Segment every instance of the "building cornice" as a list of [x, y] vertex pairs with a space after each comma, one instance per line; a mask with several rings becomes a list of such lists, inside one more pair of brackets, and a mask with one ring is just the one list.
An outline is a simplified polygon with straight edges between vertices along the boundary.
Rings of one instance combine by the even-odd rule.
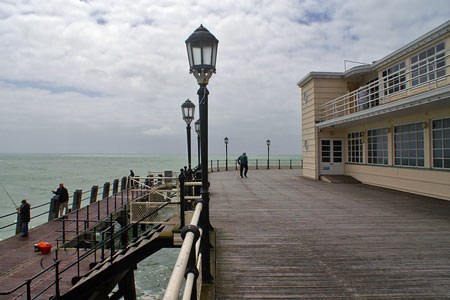
[[310, 72], [303, 78], [298, 82], [297, 81], [297, 86], [300, 87], [304, 86], [307, 83], [311, 80], [314, 79], [318, 78], [323, 79], [342, 79], [343, 77], [343, 73], [341, 72]]

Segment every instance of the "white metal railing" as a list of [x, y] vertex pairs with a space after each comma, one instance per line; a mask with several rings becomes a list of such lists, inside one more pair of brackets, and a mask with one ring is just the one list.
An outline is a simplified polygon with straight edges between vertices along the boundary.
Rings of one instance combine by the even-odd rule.
[[[174, 224], [165, 220], [169, 217], [167, 216], [175, 215], [178, 211], [178, 207], [180, 200], [180, 183], [178, 177], [163, 177], [161, 173], [159, 176], [151, 177], [131, 177], [131, 186], [144, 192], [142, 197], [136, 198], [134, 201], [130, 202], [130, 222], [133, 223], [139, 221], [144, 224]], [[153, 211], [155, 211], [163, 205], [167, 206], [162, 211], [158, 211], [158, 213], [150, 214]], [[148, 197], [147, 201], [137, 201]], [[174, 202], [175, 205], [171, 204], [168, 205], [165, 204]], [[141, 220], [145, 216], [149, 216], [143, 220]], [[151, 199], [155, 197], [158, 199]]]
[[[428, 61], [424, 64], [412, 69], [410, 67], [398, 70], [372, 82], [353, 91], [323, 104], [319, 108], [319, 116], [321, 122], [352, 114], [412, 95], [424, 92], [422, 89], [425, 87], [426, 91], [438, 88], [449, 84], [446, 78], [450, 76], [447, 62], [449, 54], [449, 47], [440, 53], [445, 53], [444, 56], [436, 58], [430, 64]], [[425, 82], [421, 81], [425, 78]]]
[[[189, 259], [191, 255], [191, 251], [195, 251], [195, 265], [199, 273], [199, 275], [196, 282], [195, 278], [197, 274], [189, 272], [186, 277], [185, 287], [183, 299], [190, 299], [192, 293], [196, 290], [197, 294], [195, 298], [197, 298], [200, 293], [199, 287], [201, 283], [201, 254], [199, 254], [199, 249], [201, 241], [202, 231], [203, 230], [199, 229], [199, 235], [195, 245], [195, 247], [193, 247], [196, 237], [195, 232], [188, 230], [185, 235], [183, 243], [178, 257], [174, 267], [167, 287], [164, 296], [163, 300], [174, 300], [178, 298], [188, 264]], [[201, 212], [203, 208], [202, 201], [196, 204], [194, 213], [189, 226], [186, 227], [197, 228]]]

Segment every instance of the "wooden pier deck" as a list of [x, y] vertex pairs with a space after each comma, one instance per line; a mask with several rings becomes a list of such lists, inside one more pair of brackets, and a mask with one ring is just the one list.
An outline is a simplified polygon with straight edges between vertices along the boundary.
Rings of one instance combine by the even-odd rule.
[[[56, 240], [61, 239], [62, 229], [62, 221], [53, 220], [31, 229], [28, 237], [13, 236], [7, 239], [0, 241], [0, 291], [4, 292], [9, 291], [22, 283], [27, 279], [53, 264], [55, 256]], [[85, 224], [84, 220], [90, 220], [90, 225], [109, 216], [113, 212], [115, 208], [120, 208], [122, 204], [132, 198], [132, 192], [128, 193], [124, 192], [98, 201], [89, 206], [89, 212], [87, 205], [79, 210], [79, 219], [83, 220], [78, 223], [79, 233], [85, 229]], [[55, 274], [53, 270], [40, 276], [31, 282], [31, 291], [33, 297], [54, 281]], [[77, 257], [75, 249], [59, 249], [57, 258], [61, 261], [60, 266], [60, 271], [76, 261]], [[78, 274], [76, 265], [62, 274], [60, 284], [61, 293], [65, 292], [72, 287], [71, 279]], [[66, 240], [69, 240], [75, 236], [76, 229], [75, 212], [66, 217], [65, 222]], [[50, 243], [54, 246], [51, 254], [44, 255], [39, 252], [34, 252], [34, 245], [40, 242], [46, 242]], [[22, 287], [17, 291], [9, 295], [0, 295], [0, 299], [26, 299], [26, 287]], [[93, 260], [84, 260], [80, 265], [80, 274], [86, 273], [89, 269], [88, 264]], [[49, 297], [54, 295], [54, 287], [41, 295], [38, 299], [49, 299]], [[80, 254], [84, 253], [82, 249]]]
[[333, 184], [301, 178], [301, 170], [261, 170], [248, 172], [249, 178], [240, 179], [236, 172], [218, 172], [211, 174], [211, 221], [216, 231], [216, 299], [450, 299], [450, 202], [361, 184]]

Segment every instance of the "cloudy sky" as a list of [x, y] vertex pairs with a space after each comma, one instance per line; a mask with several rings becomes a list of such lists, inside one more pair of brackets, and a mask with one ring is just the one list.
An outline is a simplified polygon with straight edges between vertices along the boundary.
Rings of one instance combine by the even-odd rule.
[[210, 154], [224, 153], [223, 137], [229, 136], [229, 152], [266, 153], [265, 140], [272, 139], [271, 154], [301, 154], [300, 90], [295, 84], [310, 71], [344, 71], [344, 60], [370, 62], [379, 59], [448, 20], [450, 13], [448, 0], [313, 1], [273, 0], [266, 1], [124, 0], [0, 0], [0, 152], [105, 153], [185, 153], [185, 124], [181, 117], [180, 106], [188, 97], [197, 105], [197, 85], [194, 77], [188, 73], [188, 63], [184, 41], [201, 23], [220, 40], [217, 62], [217, 72], [210, 80], [209, 88]]

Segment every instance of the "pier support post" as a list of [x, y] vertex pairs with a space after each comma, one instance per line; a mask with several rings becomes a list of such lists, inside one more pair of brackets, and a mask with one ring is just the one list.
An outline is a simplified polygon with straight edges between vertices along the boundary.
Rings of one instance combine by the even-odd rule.
[[115, 179], [113, 182], [113, 194], [117, 194], [119, 190], [119, 179]]
[[73, 198], [72, 210], [74, 211], [80, 208], [81, 207], [82, 191], [81, 189], [76, 189], [74, 193]]
[[95, 186], [92, 186], [91, 190], [90, 203], [95, 203], [97, 200], [98, 190], [98, 186], [94, 185]]
[[134, 277], [134, 268], [130, 268], [126, 275], [120, 280], [118, 284], [120, 293], [123, 297], [124, 300], [136, 300], [135, 278]]
[[49, 214], [48, 221], [55, 220], [53, 219], [57, 218], [59, 210], [59, 203], [58, 198], [57, 196], [53, 196], [51, 199], [50, 204]]
[[110, 186], [110, 182], [105, 182], [104, 186], [103, 187], [102, 199], [105, 199], [109, 197]]
[[122, 191], [126, 190], [127, 186], [127, 177], [122, 177], [121, 182], [121, 191]]

